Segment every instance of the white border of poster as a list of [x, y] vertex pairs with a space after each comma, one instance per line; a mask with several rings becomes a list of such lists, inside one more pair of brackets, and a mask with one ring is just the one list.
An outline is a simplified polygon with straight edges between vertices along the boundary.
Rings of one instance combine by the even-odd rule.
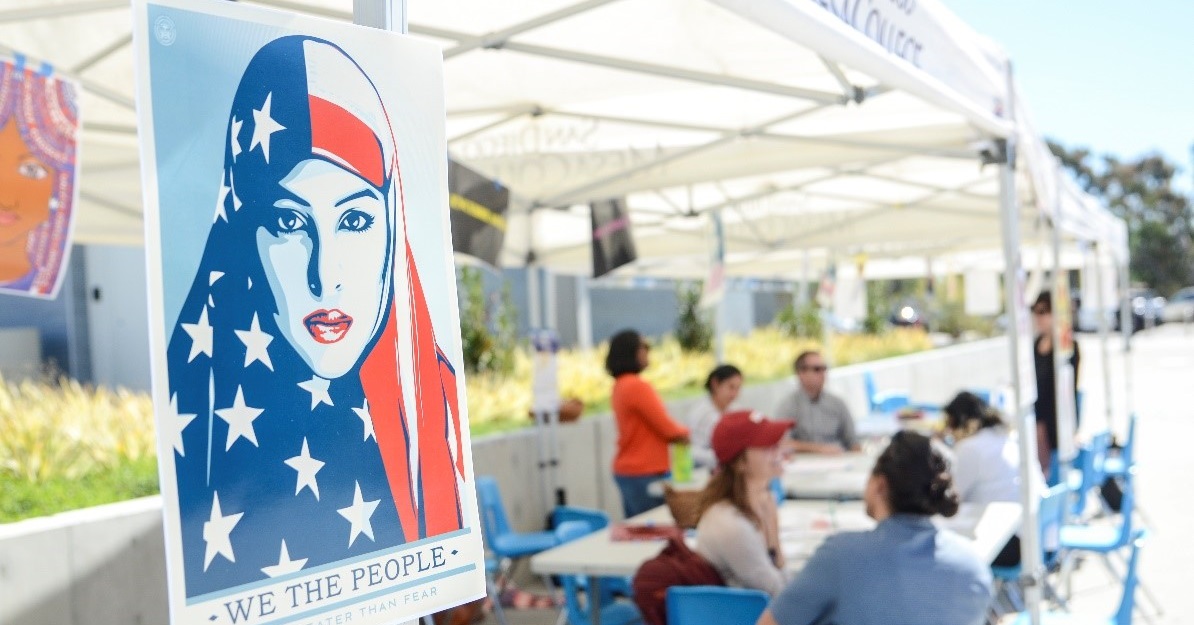
[[[485, 596], [484, 556], [473, 479], [448, 204], [442, 56], [438, 47], [391, 32], [218, 0], [133, 0], [150, 310], [150, 340], [172, 624], [399, 623]], [[298, 428], [303, 448], [255, 466], [243, 463], [247, 453], [260, 455]], [[309, 307], [351, 288], [338, 306], [357, 313], [344, 322], [340, 309], [288, 314], [296, 300]], [[365, 190], [333, 203], [318, 196], [330, 181], [349, 179]], [[350, 463], [358, 472], [348, 477], [349, 502], [335, 503], [337, 463]], [[289, 531], [318, 548], [309, 563], [287, 539]], [[346, 234], [382, 243], [345, 245], [335, 257], [336, 237]], [[377, 251], [377, 275], [360, 266], [365, 248]], [[368, 479], [390, 487], [380, 496], [362, 496]], [[352, 450], [371, 444], [377, 463], [362, 462]], [[306, 372], [300, 383], [277, 386], [287, 370]], [[180, 383], [201, 370], [203, 393]], [[448, 529], [432, 513], [446, 506], [455, 525]], [[202, 509], [189, 507], [196, 487], [209, 499]], [[250, 74], [274, 66], [298, 70], [295, 81], [283, 71]], [[389, 376], [388, 394], [376, 390], [379, 370]], [[313, 512], [296, 514], [290, 500], [305, 500]], [[271, 45], [274, 65], [256, 65]], [[346, 556], [328, 556], [327, 552], [348, 542]], [[290, 169], [287, 150], [306, 156]], [[332, 414], [351, 423], [329, 430]], [[350, 269], [333, 278], [332, 260]], [[268, 567], [252, 559], [267, 547]], [[354, 130], [369, 141], [344, 143]], [[279, 162], [289, 174], [266, 175]], [[359, 274], [375, 275], [361, 292]], [[404, 478], [405, 506], [394, 475]], [[265, 490], [281, 484], [287, 497]], [[217, 570], [219, 580], [195, 581]], [[395, 474], [391, 455], [404, 463]], [[388, 410], [376, 397], [393, 399]]]

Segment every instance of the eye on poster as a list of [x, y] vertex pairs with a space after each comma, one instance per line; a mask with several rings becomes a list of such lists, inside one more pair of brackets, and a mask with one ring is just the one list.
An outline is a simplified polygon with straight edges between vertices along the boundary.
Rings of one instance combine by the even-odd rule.
[[393, 33], [214, 0], [138, 0], [134, 4], [154, 381], [172, 622], [176, 624], [397, 623], [484, 596], [483, 551], [475, 503], [449, 226], [441, 53], [437, 48]]
[[0, 294], [47, 298], [55, 297], [66, 272], [78, 195], [79, 91], [77, 84], [59, 74], [48, 64], [35, 62], [20, 54], [12, 56], [0, 55]]

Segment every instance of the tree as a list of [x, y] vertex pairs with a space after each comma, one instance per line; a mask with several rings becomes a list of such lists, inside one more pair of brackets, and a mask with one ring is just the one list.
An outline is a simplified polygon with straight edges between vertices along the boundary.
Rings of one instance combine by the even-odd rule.
[[1133, 279], [1147, 283], [1166, 295], [1194, 281], [1194, 204], [1191, 199], [1174, 188], [1173, 182], [1180, 169], [1160, 154], [1149, 154], [1134, 160], [1124, 160], [1112, 155], [1097, 156], [1084, 147], [1070, 149], [1050, 140], [1049, 147], [1085, 190], [1104, 201], [1112, 212], [1125, 220], [1128, 227], [1131, 257], [1130, 270]]
[[677, 319], [675, 335], [682, 350], [689, 352], [707, 352], [711, 350], [714, 336], [714, 329], [712, 324], [699, 306], [702, 290], [701, 282], [678, 286], [679, 314]]
[[458, 286], [461, 300], [460, 319], [462, 347], [465, 370], [469, 372], [490, 372], [500, 375], [507, 375], [513, 371], [515, 352], [518, 343], [516, 313], [507, 284], [499, 294], [495, 293], [492, 304], [486, 293], [481, 272], [477, 269], [463, 266], [458, 273]]

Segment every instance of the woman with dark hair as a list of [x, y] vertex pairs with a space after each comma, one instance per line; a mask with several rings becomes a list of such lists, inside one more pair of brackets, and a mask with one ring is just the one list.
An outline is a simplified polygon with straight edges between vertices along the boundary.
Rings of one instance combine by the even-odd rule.
[[712, 432], [712, 447], [719, 465], [701, 496], [696, 549], [718, 572], [729, 586], [762, 590], [773, 596], [781, 590], [785, 581], [782, 571], [784, 562], [779, 540], [777, 502], [769, 487], [770, 482], [782, 475], [783, 469], [779, 442], [794, 424], [790, 421], [771, 421], [755, 411], [736, 411], [723, 416]]
[[723, 364], [714, 368], [707, 377], [704, 385], [708, 394], [694, 405], [688, 416], [688, 420], [692, 433], [691, 449], [695, 466], [711, 468], [717, 466], [717, 459], [711, 446], [712, 434], [719, 421], [739, 395], [743, 381], [743, 374], [735, 365]]
[[670, 460], [667, 445], [672, 442], [689, 442], [689, 430], [671, 418], [656, 390], [639, 375], [648, 365], [650, 345], [637, 331], [627, 329], [618, 333], [611, 339], [605, 365], [607, 372], [615, 379], [611, 396], [611, 404], [618, 430], [617, 448], [613, 464], [613, 474], [621, 494], [624, 516], [628, 518], [664, 504], [663, 496], [649, 493], [650, 484], [670, 478]]
[[933, 524], [932, 515], [953, 516], [959, 507], [945, 455], [925, 436], [904, 430], [896, 434], [875, 465], [864, 494], [867, 514], [879, 523], [873, 531], [839, 533], [828, 537], [797, 576], [775, 599], [759, 620], [759, 625], [805, 625], [829, 623], [857, 625], [876, 625], [897, 622], [921, 625], [978, 625], [984, 621], [991, 594], [991, 572], [966, 539]]
[[[1031, 307], [1036, 334], [1033, 350], [1037, 391], [1035, 405], [1038, 433], [1038, 458], [1044, 475], [1053, 475], [1053, 462], [1058, 446], [1057, 382], [1055, 378], [1053, 337], [1053, 310], [1051, 292], [1046, 290], [1040, 293]], [[1071, 339], [1072, 351], [1069, 361], [1073, 369], [1073, 387], [1064, 391], [1073, 394], [1077, 403], [1077, 385], [1080, 356], [1077, 343]], [[1075, 420], [1075, 431], [1078, 424]]]
[[[1018, 442], [1006, 426], [998, 412], [973, 393], [960, 392], [945, 407], [946, 425], [956, 439], [952, 472], [956, 491], [962, 503], [985, 504], [995, 502], [1020, 502], [1021, 473], [1020, 468], [1020, 450]], [[1014, 566], [1020, 563], [1020, 543], [1018, 537], [1013, 537], [991, 564], [998, 566]], [[1032, 464], [1032, 478], [1042, 490], [1045, 482], [1037, 464]]]

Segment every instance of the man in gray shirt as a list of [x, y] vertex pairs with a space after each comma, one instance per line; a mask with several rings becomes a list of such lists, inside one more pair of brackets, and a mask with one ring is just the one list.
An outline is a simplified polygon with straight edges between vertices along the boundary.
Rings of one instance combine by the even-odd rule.
[[777, 419], [793, 419], [797, 422], [785, 447], [800, 452], [829, 453], [840, 453], [846, 450], [857, 452], [860, 448], [855, 432], [854, 421], [844, 401], [839, 397], [824, 389], [827, 373], [827, 366], [821, 354], [815, 351], [807, 351], [800, 354], [795, 362], [794, 367], [799, 385], [797, 389], [782, 399], [771, 416]]

